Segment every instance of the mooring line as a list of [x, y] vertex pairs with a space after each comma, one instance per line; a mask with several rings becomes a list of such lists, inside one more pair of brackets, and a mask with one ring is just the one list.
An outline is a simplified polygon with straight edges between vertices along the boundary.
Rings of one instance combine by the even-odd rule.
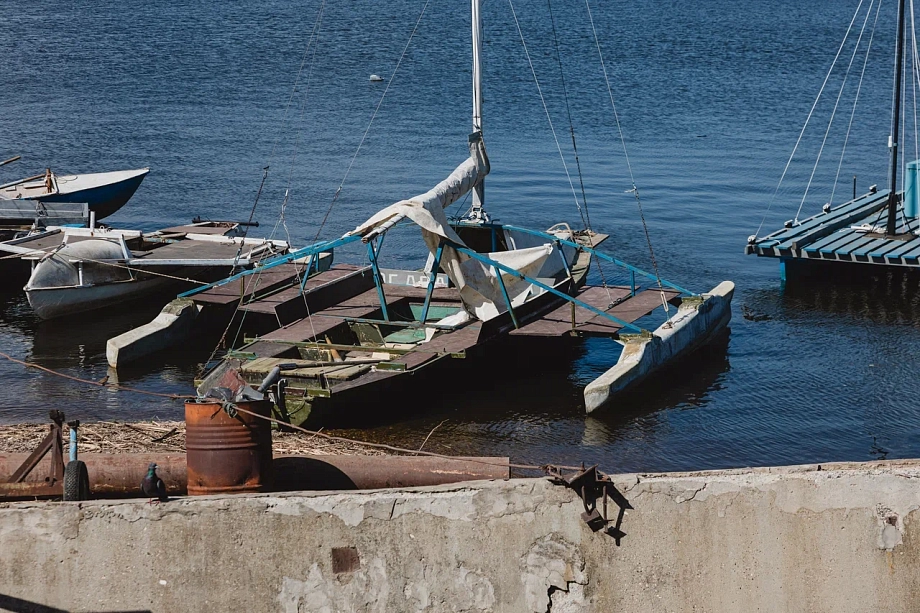
[[[260, 418], [285, 428], [290, 428], [312, 436], [317, 436], [326, 440], [344, 442], [366, 447], [385, 450], [412, 455], [420, 455], [445, 459], [460, 460], [493, 466], [506, 466], [506, 464], [491, 462], [475, 458], [454, 456], [432, 452], [410, 449], [379, 443], [373, 443], [311, 430], [247, 410], [233, 404], [234, 411]], [[124, 391], [146, 395], [167, 398], [174, 400], [195, 398], [195, 394], [171, 394], [138, 389], [100, 381], [95, 381], [68, 375], [34, 363], [17, 359], [1, 351], [0, 357], [29, 368], [34, 368], [50, 374], [77, 382], [119, 391]], [[567, 470], [582, 471], [584, 466], [569, 466], [549, 463], [541, 465], [518, 464], [508, 462], [507, 467], [525, 470], [535, 470], [550, 474], [550, 468]]]

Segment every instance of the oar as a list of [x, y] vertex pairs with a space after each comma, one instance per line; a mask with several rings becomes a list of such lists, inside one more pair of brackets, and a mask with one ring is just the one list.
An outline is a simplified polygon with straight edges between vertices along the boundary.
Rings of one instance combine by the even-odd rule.
[[0, 162], [0, 166], [2, 166], [16, 161], [20, 159], [21, 159], [21, 155], [17, 155], [4, 161]]

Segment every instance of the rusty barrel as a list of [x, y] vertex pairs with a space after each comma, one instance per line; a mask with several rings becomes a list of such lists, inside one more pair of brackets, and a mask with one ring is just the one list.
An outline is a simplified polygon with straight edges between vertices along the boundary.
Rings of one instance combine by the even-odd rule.
[[[272, 484], [272, 455], [270, 422], [246, 413], [233, 411], [233, 404], [226, 411], [218, 401], [191, 401], [185, 403], [186, 437], [186, 452], [188, 491], [189, 495], [200, 495], [265, 491]], [[270, 417], [271, 401], [264, 400], [235, 403], [239, 408]]]

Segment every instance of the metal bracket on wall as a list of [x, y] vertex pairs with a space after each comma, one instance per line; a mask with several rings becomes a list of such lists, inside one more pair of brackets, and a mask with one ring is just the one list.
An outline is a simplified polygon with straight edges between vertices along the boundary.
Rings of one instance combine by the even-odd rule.
[[[554, 482], [568, 487], [574, 490], [582, 500], [585, 511], [580, 515], [594, 533], [602, 530], [607, 534], [615, 539], [618, 546], [626, 533], [621, 530], [621, 526], [626, 509], [634, 509], [627, 499], [617, 490], [609, 476], [597, 470], [596, 465], [575, 473], [564, 475], [561, 469], [553, 466], [548, 466], [548, 471]], [[612, 525], [607, 510], [607, 502], [608, 496], [619, 509], [618, 514]], [[602, 499], [601, 509], [598, 509], [598, 499]]]

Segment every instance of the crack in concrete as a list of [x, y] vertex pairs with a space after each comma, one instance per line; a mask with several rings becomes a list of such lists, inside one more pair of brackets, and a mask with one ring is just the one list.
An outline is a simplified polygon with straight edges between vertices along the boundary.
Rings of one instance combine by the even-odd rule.
[[697, 495], [707, 487], [707, 483], [705, 483], [700, 487], [693, 491], [691, 495], [686, 497], [682, 494], [677, 496], [674, 501], [679, 504], [694, 500]]

